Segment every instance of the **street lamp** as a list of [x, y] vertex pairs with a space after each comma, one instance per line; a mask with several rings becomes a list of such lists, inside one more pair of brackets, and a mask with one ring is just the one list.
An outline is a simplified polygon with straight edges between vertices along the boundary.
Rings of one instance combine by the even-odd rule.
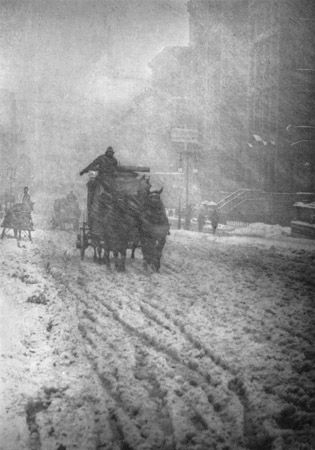
[[[182, 127], [175, 127], [171, 129], [171, 141], [177, 143], [181, 144], [183, 147], [180, 152], [180, 165], [184, 158], [185, 181], [185, 207], [186, 213], [185, 228], [189, 229], [190, 224], [189, 211], [190, 206], [189, 202], [190, 192], [190, 186], [191, 178], [190, 174], [191, 170], [191, 162], [192, 156], [196, 151], [188, 148], [188, 144], [199, 145], [199, 132], [197, 128], [189, 128], [184, 126]], [[182, 173], [183, 170], [181, 166], [179, 170]]]

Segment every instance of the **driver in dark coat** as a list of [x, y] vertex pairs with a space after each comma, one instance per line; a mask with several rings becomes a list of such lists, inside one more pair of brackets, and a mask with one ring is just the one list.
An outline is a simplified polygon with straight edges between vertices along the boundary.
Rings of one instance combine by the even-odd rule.
[[112, 174], [116, 172], [116, 168], [118, 164], [117, 160], [114, 156], [114, 151], [112, 147], [108, 147], [105, 153], [106, 154], [103, 154], [98, 157], [84, 169], [80, 172], [80, 176], [90, 171], [98, 171], [99, 176]]
[[32, 203], [31, 198], [29, 193], [29, 189], [26, 185], [24, 188], [22, 202], [23, 206], [24, 205], [27, 210], [31, 211], [33, 208], [33, 201]]
[[98, 180], [107, 192], [113, 192], [115, 188], [115, 183], [114, 178], [116, 173], [116, 169], [118, 164], [117, 160], [114, 156], [114, 151], [112, 147], [108, 147], [105, 154], [101, 155], [98, 157], [84, 169], [80, 173], [81, 176], [86, 173], [90, 171], [98, 171], [98, 175], [95, 180], [91, 180], [87, 183], [88, 191], [87, 202], [88, 218], [89, 226], [91, 226], [90, 222], [91, 218], [91, 209]]

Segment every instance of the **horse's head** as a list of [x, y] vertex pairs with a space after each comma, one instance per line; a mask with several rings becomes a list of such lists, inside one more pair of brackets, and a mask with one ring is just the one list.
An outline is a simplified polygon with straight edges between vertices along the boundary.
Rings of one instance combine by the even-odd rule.
[[152, 194], [160, 196], [163, 191], [163, 187], [159, 190], [155, 190], [150, 192], [150, 195], [152, 195]]
[[163, 188], [159, 189], [161, 190], [157, 190], [149, 192], [148, 197], [148, 203], [149, 205], [154, 207], [158, 207], [162, 206], [162, 201], [160, 196], [163, 190]]
[[140, 179], [140, 183], [139, 192], [145, 194], [149, 194], [150, 192], [151, 185], [150, 181], [150, 177], [146, 177], [144, 174]]

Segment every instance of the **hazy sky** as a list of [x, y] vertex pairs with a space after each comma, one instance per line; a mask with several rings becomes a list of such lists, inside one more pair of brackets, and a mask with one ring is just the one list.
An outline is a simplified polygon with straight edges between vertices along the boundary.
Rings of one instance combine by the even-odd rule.
[[[86, 146], [93, 157], [107, 142], [106, 130], [110, 125], [112, 117], [119, 115], [133, 97], [147, 85], [149, 73], [148, 63], [164, 46], [188, 44], [188, 17], [185, 0], [0, 0], [0, 89], [7, 89], [15, 92], [17, 107], [17, 128], [20, 136], [18, 153], [28, 154], [32, 160], [35, 178], [44, 181], [60, 175], [60, 163], [66, 164], [74, 157], [82, 142], [87, 142]], [[82, 163], [77, 162], [71, 173], [72, 178], [79, 172], [80, 165], [88, 163], [83, 157]], [[7, 114], [5, 109], [2, 116]], [[29, 179], [28, 184], [34, 183]]]
[[123, 97], [148, 75], [147, 64], [161, 48], [167, 45], [184, 45], [188, 38], [188, 28], [186, 6], [186, 1], [180, 0], [9, 0], [0, 2], [1, 9], [0, 56], [0, 86], [43, 98], [67, 97], [75, 95], [84, 95], [88, 99], [113, 100], [117, 96]]

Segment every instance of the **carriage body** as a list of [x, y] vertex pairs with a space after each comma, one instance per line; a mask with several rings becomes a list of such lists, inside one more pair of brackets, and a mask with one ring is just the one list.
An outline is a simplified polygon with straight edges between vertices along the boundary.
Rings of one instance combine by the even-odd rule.
[[[90, 246], [95, 248], [95, 236], [99, 234], [97, 227], [97, 222], [101, 220], [102, 210], [109, 206], [114, 196], [117, 207], [122, 210], [127, 209], [139, 214], [139, 206], [142, 200], [144, 191], [149, 189], [149, 180], [142, 176], [137, 172], [149, 172], [149, 168], [145, 167], [133, 167], [119, 166], [117, 173], [113, 176], [102, 180], [93, 172], [89, 174], [89, 180], [87, 184], [87, 209], [86, 218], [80, 226], [80, 231], [77, 236], [76, 246], [80, 251], [81, 255], [81, 259], [84, 259], [86, 249]], [[103, 208], [98, 204], [96, 206], [94, 200], [96, 196], [102, 196]], [[130, 239], [128, 242], [128, 248], [133, 248], [136, 237], [130, 235]], [[101, 240], [100, 245], [104, 244]]]
[[76, 232], [79, 228], [81, 212], [79, 205], [76, 201], [69, 203], [65, 197], [60, 199], [56, 199], [54, 203], [54, 208], [53, 215], [51, 221], [53, 228], [58, 228], [62, 230], [67, 230], [65, 229], [71, 228]]
[[14, 237], [21, 236], [21, 232], [23, 231], [27, 232], [31, 241], [31, 233], [34, 229], [33, 224], [31, 213], [32, 208], [29, 207], [23, 203], [16, 203], [6, 210], [1, 226], [3, 230], [0, 238], [4, 238], [7, 229], [12, 229], [14, 232]]

